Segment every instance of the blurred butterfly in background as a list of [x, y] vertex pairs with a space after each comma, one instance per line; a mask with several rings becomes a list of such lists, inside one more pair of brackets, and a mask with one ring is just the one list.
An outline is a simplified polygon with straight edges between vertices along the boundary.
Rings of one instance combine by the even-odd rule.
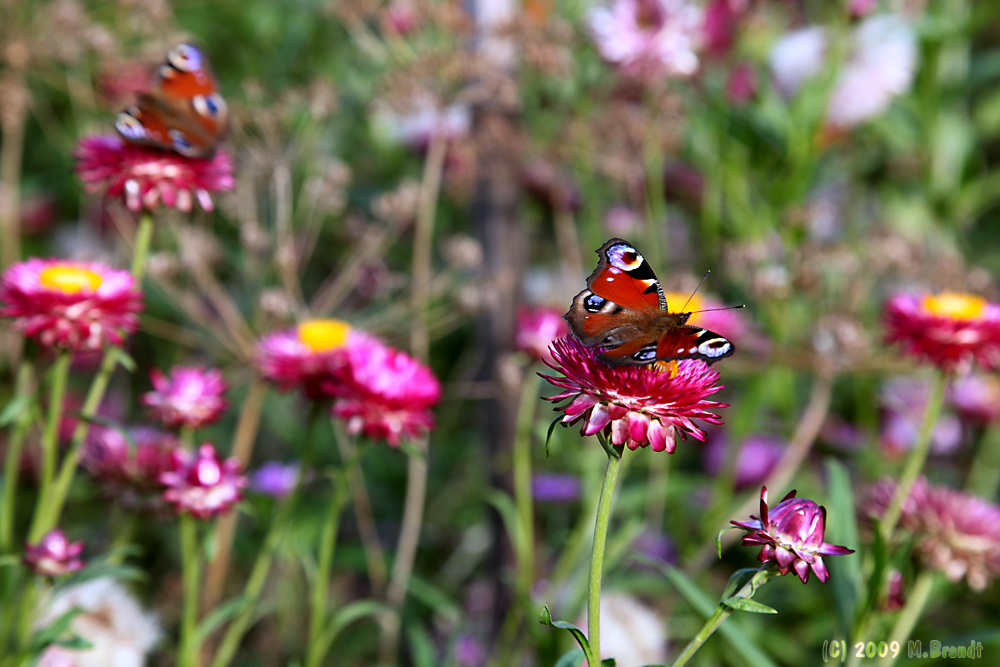
[[600, 348], [599, 358], [610, 366], [650, 364], [659, 361], [698, 359], [711, 364], [734, 353], [734, 345], [721, 335], [687, 323], [692, 313], [688, 312], [672, 313], [668, 309], [664, 292], [649, 265], [631, 243], [614, 237], [597, 250], [599, 264], [587, 281], [587, 288], [576, 295], [569, 311], [564, 316], [575, 336], [585, 345]]
[[118, 114], [115, 121], [116, 131], [129, 143], [174, 151], [184, 156], [196, 158], [210, 158], [229, 130], [227, 105], [217, 90], [217, 85], [204, 54], [199, 48], [183, 43], [175, 46], [169, 52], [165, 63], [158, 68], [154, 84], [151, 90], [139, 94], [137, 102]]

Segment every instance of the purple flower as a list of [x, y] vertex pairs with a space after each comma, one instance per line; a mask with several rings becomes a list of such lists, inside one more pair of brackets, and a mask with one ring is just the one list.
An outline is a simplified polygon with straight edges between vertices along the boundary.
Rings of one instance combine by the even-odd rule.
[[824, 542], [825, 534], [826, 510], [811, 500], [796, 498], [796, 491], [791, 491], [769, 512], [767, 488], [762, 486], [760, 505], [760, 517], [752, 515], [750, 521], [730, 523], [747, 531], [742, 543], [747, 546], [762, 545], [758, 559], [762, 564], [775, 560], [782, 576], [794, 570], [803, 583], [807, 583], [810, 569], [823, 584], [830, 576], [821, 557], [852, 554], [854, 550]]
[[300, 466], [299, 462], [284, 463], [277, 461], [269, 461], [252, 474], [250, 488], [258, 493], [280, 499], [288, 496], [294, 489], [299, 477]]
[[84, 567], [84, 562], [77, 557], [83, 552], [84, 545], [83, 541], [70, 543], [62, 529], [54, 529], [45, 535], [37, 545], [26, 544], [26, 551], [23, 559], [25, 564], [36, 574], [50, 577], [56, 577], [80, 570]]
[[194, 367], [175, 366], [171, 368], [169, 378], [156, 368], [149, 373], [155, 390], [142, 395], [142, 403], [150, 408], [167, 428], [181, 427], [197, 428], [216, 422], [229, 405], [223, 396], [227, 388], [220, 369], [205, 369]]
[[977, 374], [973, 374], [956, 378], [951, 385], [948, 392], [948, 397], [951, 403], [962, 416], [970, 421], [985, 424], [1000, 418], [1000, 379], [993, 375]]
[[[735, 487], [739, 490], [760, 485], [774, 469], [784, 455], [786, 444], [783, 440], [765, 435], [751, 435], [742, 443], [736, 456]], [[716, 437], [712, 437], [704, 451], [705, 466], [710, 475], [718, 475], [724, 467], [724, 458], [727, 454], [726, 437], [724, 433]]]
[[568, 474], [548, 473], [539, 473], [532, 476], [531, 484], [532, 494], [535, 501], [553, 503], [568, 503], [576, 501], [582, 494], [582, 484], [576, 476]]

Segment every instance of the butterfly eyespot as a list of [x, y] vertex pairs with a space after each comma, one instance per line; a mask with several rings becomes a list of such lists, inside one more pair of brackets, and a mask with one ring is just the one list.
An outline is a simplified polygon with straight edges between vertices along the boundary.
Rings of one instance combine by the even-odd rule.
[[170, 135], [174, 149], [179, 153], [186, 156], [191, 156], [196, 152], [194, 146], [186, 137], [183, 133], [178, 130], [170, 130]]
[[584, 299], [584, 308], [589, 312], [596, 313], [600, 311], [606, 301], [605, 299], [595, 294], [591, 294]]
[[167, 61], [170, 66], [182, 72], [189, 72], [201, 68], [201, 56], [198, 49], [188, 44], [183, 43], [177, 45], [170, 50], [167, 57]]
[[146, 133], [144, 125], [133, 114], [131, 110], [121, 112], [116, 116], [115, 123], [115, 127], [121, 136], [129, 140], [135, 140], [143, 138]]
[[645, 349], [641, 350], [633, 355], [633, 359], [640, 361], [653, 361], [656, 357], [656, 349]]
[[208, 118], [217, 118], [226, 108], [225, 102], [221, 96], [217, 94], [213, 94], [208, 96], [197, 95], [192, 100], [192, 104], [197, 113]]

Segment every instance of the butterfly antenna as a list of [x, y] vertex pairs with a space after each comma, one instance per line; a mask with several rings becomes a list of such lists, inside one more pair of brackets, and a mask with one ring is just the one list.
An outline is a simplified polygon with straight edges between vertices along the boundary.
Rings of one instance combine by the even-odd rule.
[[736, 305], [717, 308], [707, 309], [697, 311], [693, 311], [691, 314], [706, 312], [723, 311], [723, 310], [738, 309], [745, 308], [747, 304], [739, 304], [741, 305]]
[[707, 270], [704, 276], [683, 305], [678, 312], [685, 312], [685, 308], [703, 284], [709, 275], [711, 270]]

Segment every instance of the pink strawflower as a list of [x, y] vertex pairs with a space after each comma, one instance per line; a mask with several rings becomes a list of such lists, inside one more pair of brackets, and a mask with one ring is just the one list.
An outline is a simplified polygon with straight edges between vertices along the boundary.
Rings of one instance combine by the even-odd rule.
[[552, 342], [569, 334], [569, 329], [562, 313], [550, 308], [540, 307], [535, 309], [521, 308], [518, 313], [517, 328], [515, 335], [515, 348], [527, 353], [536, 359], [549, 363], [553, 361], [549, 347]]
[[948, 398], [959, 414], [969, 421], [984, 424], [1000, 419], [1000, 380], [995, 375], [977, 374], [972, 374], [956, 378], [948, 389]]
[[132, 427], [126, 431], [132, 443], [121, 430], [94, 425], [89, 432], [80, 456], [80, 464], [94, 479], [114, 493], [149, 491], [158, 487], [160, 475], [173, 469], [173, 453], [179, 446], [177, 439], [169, 433], [154, 428], [142, 426]]
[[326, 397], [323, 384], [340, 378], [348, 361], [346, 353], [349, 346], [363, 344], [371, 339], [367, 334], [352, 329], [347, 323], [332, 319], [308, 320], [294, 328], [273, 333], [262, 338], [258, 343], [255, 363], [264, 378], [275, 383], [282, 391], [301, 387], [309, 399], [318, 400]]
[[227, 511], [242, 498], [242, 492], [249, 484], [249, 480], [241, 474], [242, 464], [238, 459], [232, 458], [222, 461], [211, 443], [204, 443], [194, 453], [179, 448], [172, 453], [172, 470], [161, 474], [160, 483], [168, 487], [163, 496], [166, 501], [174, 505], [177, 513], [188, 513], [199, 519], [207, 519]]
[[372, 337], [365, 337], [349, 344], [347, 348], [347, 363], [342, 380], [327, 383], [325, 388], [328, 393], [337, 397], [330, 414], [346, 421], [349, 433], [356, 434], [362, 433], [372, 440], [385, 440], [390, 446], [397, 447], [402, 439], [421, 437], [435, 426], [432, 409], [441, 398], [441, 386], [431, 370], [404, 352], [396, 350]]
[[84, 546], [83, 541], [70, 543], [62, 529], [54, 529], [45, 535], [37, 545], [26, 544], [25, 548], [24, 563], [36, 574], [51, 577], [56, 577], [80, 570], [84, 567], [84, 562], [77, 557], [82, 553]]
[[611, 7], [594, 7], [589, 10], [589, 26], [601, 56], [606, 60], [617, 65], [630, 74], [645, 75], [665, 74], [669, 76], [688, 76], [697, 71], [699, 65], [698, 52], [703, 35], [703, 15], [700, 6], [686, 0], [614, 0]]
[[[933, 486], [923, 477], [915, 482], [908, 499], [903, 504], [898, 526], [910, 532], [917, 541], [916, 552], [925, 565], [942, 572], [954, 583], [965, 579], [973, 591], [983, 591], [1000, 573], [1000, 507], [983, 499], [950, 488]], [[897, 488], [895, 482], [888, 480], [873, 485], [861, 507], [866, 514], [882, 516], [890, 504]]]
[[714, 385], [720, 374], [700, 361], [686, 360], [673, 364], [610, 367], [597, 358], [595, 349], [586, 347], [572, 336], [553, 342], [552, 353], [555, 361], [549, 365], [564, 377], [541, 376], [566, 391], [545, 399], [555, 402], [573, 399], [556, 409], [563, 411], [562, 423], [568, 425], [582, 420], [581, 435], [592, 435], [603, 431], [614, 445], [626, 445], [631, 449], [650, 445], [654, 451], [674, 452], [677, 432], [683, 440], [689, 434], [701, 441], [705, 441], [705, 432], [694, 423], [694, 418], [715, 424], [722, 423], [717, 415], [709, 411], [728, 406], [705, 399], [721, 389], [723, 385]]
[[215, 209], [210, 193], [229, 191], [235, 187], [232, 157], [223, 149], [216, 150], [213, 157], [204, 159], [188, 157], [172, 152], [130, 144], [116, 136], [91, 136], [80, 140], [73, 156], [77, 159], [77, 172], [89, 193], [105, 191], [105, 196], [113, 198], [122, 197], [129, 211], [154, 210], [160, 204], [186, 212], [191, 212], [195, 199], [206, 212]]
[[960, 293], [945, 292], [937, 295], [918, 296], [903, 294], [895, 296], [887, 303], [883, 317], [887, 332], [886, 340], [890, 343], [897, 343], [910, 355], [929, 362], [945, 370], [967, 369], [975, 361], [986, 370], [1000, 368], [1000, 305], [990, 303], [981, 297]]
[[770, 511], [766, 487], [762, 487], [760, 505], [760, 517], [751, 515], [751, 520], [742, 522], [733, 521], [729, 522], [747, 531], [743, 538], [744, 546], [763, 546], [758, 558], [761, 563], [776, 561], [781, 575], [786, 575], [794, 570], [804, 584], [808, 582], [810, 569], [823, 584], [829, 579], [829, 574], [822, 557], [827, 556], [852, 554], [854, 550], [841, 546], [825, 543], [826, 510], [811, 500], [796, 498], [796, 490], [791, 491]]
[[74, 351], [88, 351], [122, 343], [126, 335], [138, 328], [138, 312], [142, 310], [142, 294], [129, 272], [111, 268], [96, 262], [33, 258], [10, 267], [3, 275], [0, 285], [0, 300], [5, 306], [0, 309], [0, 316], [16, 318], [12, 326], [46, 347], [57, 347]]
[[228, 387], [219, 369], [204, 369], [197, 367], [176, 366], [171, 368], [169, 378], [156, 368], [150, 374], [154, 390], [143, 395], [141, 403], [150, 407], [157, 418], [168, 428], [184, 427], [197, 428], [216, 422], [229, 405], [223, 396]]

